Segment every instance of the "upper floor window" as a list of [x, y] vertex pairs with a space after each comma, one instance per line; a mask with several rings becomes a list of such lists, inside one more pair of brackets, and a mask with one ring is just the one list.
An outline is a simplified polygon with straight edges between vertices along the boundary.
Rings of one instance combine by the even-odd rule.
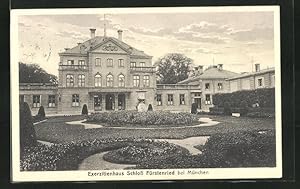
[[185, 95], [184, 94], [180, 94], [179, 97], [180, 101], [180, 105], [184, 105], [185, 103]]
[[81, 74], [79, 75], [78, 76], [78, 86], [80, 87], [84, 87], [85, 85], [85, 75]]
[[101, 87], [102, 85], [102, 78], [100, 74], [96, 74], [94, 79], [95, 81], [94, 82], [94, 86], [97, 87]]
[[107, 79], [106, 83], [107, 87], [113, 87], [113, 76], [114, 75], [110, 74], [108, 76], [107, 74], [106, 81]]
[[74, 65], [74, 60], [67, 60], [67, 65]]
[[140, 67], [145, 67], [145, 62], [140, 62]]
[[168, 99], [167, 104], [169, 105], [173, 105], [174, 103], [173, 94], [168, 94]]
[[109, 58], [107, 60], [107, 67], [113, 67], [113, 59]]
[[72, 97], [72, 106], [74, 107], [78, 107], [79, 105], [79, 94], [73, 94]]
[[264, 79], [262, 78], [258, 78], [257, 81], [257, 86], [259, 87], [263, 87], [264, 85]]
[[71, 74], [67, 74], [66, 77], [66, 86], [69, 87], [73, 87], [74, 85], [74, 76]]
[[210, 89], [210, 83], [205, 83], [205, 89], [208, 90]]
[[120, 74], [118, 78], [119, 87], [124, 87], [125, 85], [125, 76], [121, 74]]
[[150, 76], [148, 75], [144, 75], [143, 78], [143, 83], [145, 87], [149, 87], [150, 85]]
[[118, 62], [118, 66], [120, 67], [124, 67], [124, 59], [119, 59]]
[[49, 95], [48, 98], [48, 107], [55, 107], [56, 105], [55, 95]]
[[218, 90], [223, 90], [223, 83], [218, 83]]
[[133, 78], [133, 86], [135, 87], [139, 87], [140, 83], [140, 76], [138, 75], [134, 75]]
[[136, 67], [136, 62], [130, 62], [130, 67]]
[[95, 61], [95, 66], [97, 67], [101, 67], [101, 59], [100, 58], [96, 58]]
[[82, 66], [85, 65], [85, 60], [78, 60], [78, 65]]
[[161, 94], [157, 94], [156, 98], [157, 102], [157, 105], [160, 106], [162, 105], [162, 95]]
[[211, 103], [211, 95], [210, 94], [206, 94], [205, 97], [205, 103], [206, 105], [210, 105]]
[[33, 95], [33, 107], [40, 107], [41, 105], [41, 96], [39, 95]]

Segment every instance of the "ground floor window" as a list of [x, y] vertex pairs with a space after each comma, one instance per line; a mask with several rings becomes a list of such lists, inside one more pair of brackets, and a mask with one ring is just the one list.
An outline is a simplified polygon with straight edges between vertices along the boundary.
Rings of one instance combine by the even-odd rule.
[[184, 94], [180, 94], [179, 97], [180, 101], [180, 105], [185, 105], [185, 95]]
[[101, 111], [102, 109], [102, 95], [94, 95], [94, 110], [97, 111]]
[[72, 97], [72, 106], [74, 107], [78, 107], [79, 105], [79, 94], [73, 94]]
[[168, 94], [168, 99], [167, 104], [169, 105], [173, 105], [174, 103], [173, 94]]
[[33, 95], [33, 107], [40, 107], [41, 105], [41, 96], [39, 95]]
[[211, 103], [211, 95], [207, 94], [205, 96], [205, 103], [206, 105], [210, 105]]
[[48, 107], [55, 107], [56, 106], [55, 99], [55, 95], [49, 95], [48, 98]]
[[157, 105], [160, 106], [162, 105], [162, 95], [161, 94], [157, 94], [157, 98], [156, 96], [157, 100]]

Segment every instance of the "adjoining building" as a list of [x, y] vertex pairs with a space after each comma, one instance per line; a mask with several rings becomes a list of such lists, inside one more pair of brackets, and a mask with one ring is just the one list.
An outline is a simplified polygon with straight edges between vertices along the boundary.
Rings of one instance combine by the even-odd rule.
[[[156, 84], [156, 71], [152, 64], [152, 57], [141, 51], [127, 44], [122, 41], [122, 30], [118, 30], [118, 38], [103, 36], [95, 36], [96, 29], [90, 29], [91, 38], [83, 43], [78, 43], [74, 48], [66, 48], [64, 52], [59, 53], [60, 59], [59, 66], [58, 85], [30, 83], [26, 84], [20, 83], [19, 87], [20, 101], [24, 101], [28, 103], [31, 108], [33, 114], [37, 113], [40, 106], [44, 106], [46, 114], [80, 114], [83, 106], [87, 105], [89, 112], [115, 111], [122, 110], [136, 110], [139, 103], [151, 104], [154, 110], [190, 111], [192, 103], [197, 103], [198, 111], [208, 111], [213, 105], [212, 95], [218, 93], [225, 93], [244, 89], [244, 82], [239, 82], [244, 78], [252, 78], [260, 84], [260, 77], [264, 78], [262, 82], [266, 86], [271, 83], [265, 75], [268, 72], [260, 72], [245, 74], [242, 75], [223, 69], [223, 65], [212, 66], [203, 71], [203, 66], [198, 66], [194, 68], [194, 74], [187, 79], [176, 84]], [[235, 88], [235, 83], [239, 83]]]

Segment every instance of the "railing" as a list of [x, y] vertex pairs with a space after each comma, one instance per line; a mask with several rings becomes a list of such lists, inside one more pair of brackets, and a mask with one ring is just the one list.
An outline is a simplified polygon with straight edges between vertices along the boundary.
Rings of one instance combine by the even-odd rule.
[[157, 84], [156, 87], [157, 85], [157, 89], [201, 89], [200, 85], [197, 84], [197, 85], [180, 84], [179, 84]]
[[154, 73], [155, 71], [155, 67], [130, 67], [130, 71], [131, 73], [136, 72], [141, 72]]
[[59, 70], [87, 70], [88, 68], [88, 66], [86, 65], [59, 65]]

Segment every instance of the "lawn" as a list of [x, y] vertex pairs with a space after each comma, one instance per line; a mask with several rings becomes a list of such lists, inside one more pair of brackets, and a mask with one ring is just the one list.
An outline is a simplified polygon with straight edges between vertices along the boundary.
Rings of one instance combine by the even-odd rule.
[[154, 139], [156, 138], [181, 139], [196, 136], [206, 136], [219, 133], [225, 133], [241, 131], [251, 131], [270, 130], [274, 130], [275, 126], [275, 118], [253, 118], [243, 117], [237, 118], [229, 116], [200, 115], [203, 117], [208, 117], [215, 121], [221, 122], [214, 126], [203, 127], [171, 128], [167, 127], [164, 129], [121, 129], [110, 127], [91, 129], [86, 129], [81, 125], [69, 125], [64, 122], [79, 120], [83, 119], [83, 116], [55, 117], [50, 118], [45, 122], [35, 125], [36, 134], [38, 139], [41, 140], [58, 143], [62, 143], [76, 141], [82, 141], [98, 139], [115, 138], [150, 138]]

